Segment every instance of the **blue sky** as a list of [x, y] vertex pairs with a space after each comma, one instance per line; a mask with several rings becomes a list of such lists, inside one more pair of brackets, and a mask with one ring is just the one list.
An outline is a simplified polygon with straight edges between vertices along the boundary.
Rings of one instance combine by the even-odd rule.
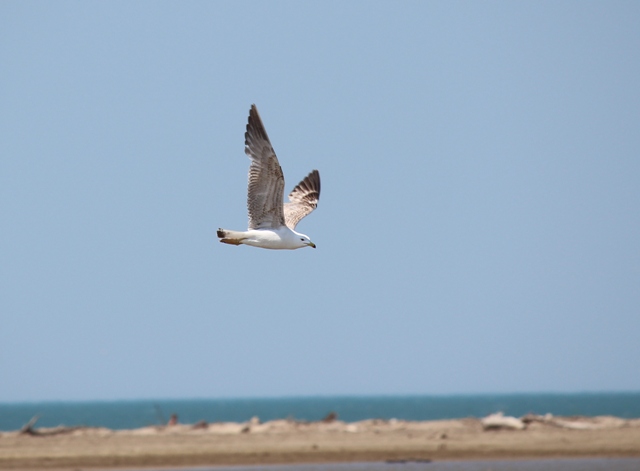
[[[630, 2], [21, 2], [0, 2], [0, 401], [372, 394], [427, 394], [558, 391], [640, 390], [640, 288], [640, 3]], [[243, 151], [243, 135], [250, 104], [257, 104], [285, 174], [287, 192], [314, 167], [321, 171], [322, 193], [318, 209], [298, 226], [319, 248], [275, 252], [220, 244], [215, 229], [246, 229], [246, 183], [249, 161]]]

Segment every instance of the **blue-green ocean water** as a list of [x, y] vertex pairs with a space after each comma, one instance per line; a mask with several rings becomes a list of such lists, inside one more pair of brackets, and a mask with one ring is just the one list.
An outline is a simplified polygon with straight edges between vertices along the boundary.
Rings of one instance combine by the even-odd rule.
[[530, 413], [543, 414], [548, 413], [564, 416], [581, 415], [586, 416], [611, 415], [626, 418], [640, 418], [640, 392], [620, 393], [530, 394], [498, 394], [434, 396], [312, 397], [248, 399], [197, 399], [76, 402], [0, 403], [0, 430], [6, 431], [19, 429], [33, 417], [38, 416], [37, 427], [49, 427], [61, 425], [74, 426], [78, 425], [104, 427], [115, 429], [128, 429], [165, 423], [171, 414], [177, 414], [181, 423], [232, 421], [243, 422], [255, 416], [264, 421], [287, 418], [303, 421], [315, 421], [321, 419], [331, 412], [335, 412], [340, 420], [350, 422], [373, 418], [415, 420], [431, 420], [470, 417], [481, 417], [500, 411], [517, 417]]

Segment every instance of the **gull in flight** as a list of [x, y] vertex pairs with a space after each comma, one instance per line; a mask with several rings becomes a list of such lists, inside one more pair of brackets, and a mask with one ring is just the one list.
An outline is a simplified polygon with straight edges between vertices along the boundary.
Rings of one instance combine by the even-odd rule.
[[235, 231], [218, 229], [217, 235], [222, 243], [237, 245], [242, 244], [269, 249], [296, 249], [308, 246], [317, 248], [307, 235], [296, 232], [295, 228], [299, 221], [312, 212], [317, 206], [320, 194], [320, 178], [318, 170], [314, 170], [301, 181], [289, 195], [289, 202], [283, 204], [284, 184], [284, 176], [256, 107], [251, 105], [245, 136], [245, 152], [251, 160], [248, 183], [248, 197], [247, 201], [249, 222], [247, 231]]

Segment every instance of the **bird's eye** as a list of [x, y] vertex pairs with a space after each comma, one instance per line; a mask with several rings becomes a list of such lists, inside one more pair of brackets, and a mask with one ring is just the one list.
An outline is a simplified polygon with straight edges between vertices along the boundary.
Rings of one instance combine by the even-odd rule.
[[299, 240], [304, 241], [304, 239], [302, 238]]

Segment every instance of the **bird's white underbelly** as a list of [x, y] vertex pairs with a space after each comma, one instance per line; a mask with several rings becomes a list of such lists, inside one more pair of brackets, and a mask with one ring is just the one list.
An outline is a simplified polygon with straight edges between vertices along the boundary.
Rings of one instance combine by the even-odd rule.
[[244, 244], [263, 248], [274, 249], [292, 249], [300, 247], [293, 243], [295, 240], [296, 234], [287, 227], [275, 229], [259, 229], [249, 230], [245, 232], [247, 237], [241, 242]]

